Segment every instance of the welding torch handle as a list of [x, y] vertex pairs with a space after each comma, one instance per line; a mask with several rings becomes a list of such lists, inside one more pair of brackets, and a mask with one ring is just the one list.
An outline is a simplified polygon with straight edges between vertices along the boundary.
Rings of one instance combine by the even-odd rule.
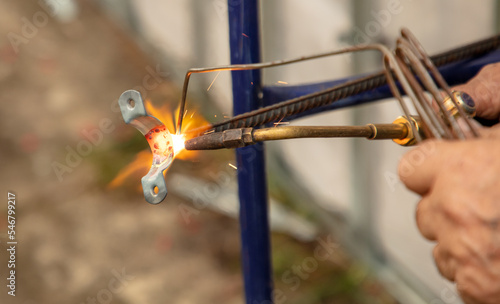
[[[363, 137], [369, 139], [391, 139], [401, 145], [410, 145], [414, 143], [412, 140], [411, 128], [406, 118], [398, 118], [393, 124], [370, 124], [363, 126], [284, 126], [260, 129], [246, 128], [233, 129], [202, 135], [186, 141], [184, 146], [188, 150], [209, 150], [229, 148], [238, 148], [264, 141], [288, 139], [301, 138]], [[418, 122], [412, 118], [417, 127], [418, 129]]]
[[345, 137], [362, 137], [370, 139], [389, 139], [406, 137], [407, 129], [404, 124], [370, 124], [365, 126], [289, 126], [260, 129], [255, 129], [252, 134], [254, 142], [300, 138], [314, 138]]

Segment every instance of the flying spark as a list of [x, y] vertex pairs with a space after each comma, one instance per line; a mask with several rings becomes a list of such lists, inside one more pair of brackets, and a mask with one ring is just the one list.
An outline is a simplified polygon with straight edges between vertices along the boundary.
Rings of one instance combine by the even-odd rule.
[[237, 167], [234, 165], [230, 163], [228, 163], [229, 166], [236, 170], [237, 170]]
[[278, 122], [274, 123], [274, 125], [287, 124], [291, 123], [289, 122]]
[[283, 122], [281, 121], [285, 118], [284, 117], [279, 120], [279, 121], [274, 123], [275, 127], [276, 127], [281, 124], [289, 124], [289, 122]]
[[220, 70], [216, 75], [211, 83], [207, 89], [207, 91], [209, 91], [217, 78], [219, 76], [220, 72]]

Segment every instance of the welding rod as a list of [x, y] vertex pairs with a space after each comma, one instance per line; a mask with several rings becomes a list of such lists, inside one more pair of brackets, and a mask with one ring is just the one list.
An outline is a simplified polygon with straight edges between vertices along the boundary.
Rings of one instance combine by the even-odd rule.
[[[184, 146], [188, 150], [211, 150], [227, 148], [238, 148], [264, 141], [301, 138], [321, 138], [362, 137], [369, 139], [392, 139], [397, 143], [401, 145], [410, 145], [414, 144], [414, 139], [409, 122], [404, 117], [400, 117], [391, 124], [370, 124], [363, 126], [283, 126], [259, 129], [249, 128], [245, 128], [233, 129], [202, 135], [186, 141]], [[418, 121], [412, 116], [412, 122], [419, 131]]]

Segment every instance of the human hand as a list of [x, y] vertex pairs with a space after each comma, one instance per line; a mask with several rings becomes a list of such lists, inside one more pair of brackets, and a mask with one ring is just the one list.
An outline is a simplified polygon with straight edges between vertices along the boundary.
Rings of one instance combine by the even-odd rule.
[[399, 167], [400, 178], [410, 190], [423, 196], [418, 205], [416, 213], [418, 228], [425, 238], [438, 242], [433, 252], [436, 264], [441, 274], [448, 279], [457, 283], [457, 287], [466, 303], [500, 303], [500, 128], [494, 128], [485, 138], [463, 141], [427, 141], [404, 156]]
[[[481, 138], [464, 141], [427, 141], [405, 155], [400, 162], [399, 173], [401, 179], [409, 189], [421, 195], [423, 199], [418, 203], [416, 215], [418, 228], [425, 238], [438, 242], [433, 252], [436, 264], [441, 274], [448, 279], [457, 283], [457, 287], [465, 302], [469, 304], [479, 304], [500, 303], [500, 126], [487, 129], [481, 129]], [[498, 119], [500, 115], [500, 64], [485, 66], [477, 76], [466, 84], [453, 88], [468, 93], [475, 101], [478, 116], [488, 119]]]

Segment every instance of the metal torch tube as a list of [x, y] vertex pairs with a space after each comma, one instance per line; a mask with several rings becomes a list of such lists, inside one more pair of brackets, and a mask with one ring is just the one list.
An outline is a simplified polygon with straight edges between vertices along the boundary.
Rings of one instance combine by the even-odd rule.
[[402, 124], [370, 124], [365, 126], [289, 126], [261, 129], [257, 129], [252, 132], [253, 142], [288, 139], [299, 138], [313, 138], [344, 137], [362, 137], [370, 139], [395, 139], [407, 137], [408, 129], [406, 125]]
[[321, 138], [360, 137], [370, 139], [392, 139], [396, 141], [407, 140], [398, 144], [406, 145], [413, 139], [410, 133], [409, 124], [401, 117], [396, 123], [388, 124], [370, 124], [363, 126], [288, 126], [260, 129], [244, 128], [227, 130], [222, 132], [217, 132], [203, 135], [186, 141], [185, 146], [187, 150], [208, 150], [228, 148], [237, 148], [246, 146], [265, 141], [289, 139], [302, 138]]

